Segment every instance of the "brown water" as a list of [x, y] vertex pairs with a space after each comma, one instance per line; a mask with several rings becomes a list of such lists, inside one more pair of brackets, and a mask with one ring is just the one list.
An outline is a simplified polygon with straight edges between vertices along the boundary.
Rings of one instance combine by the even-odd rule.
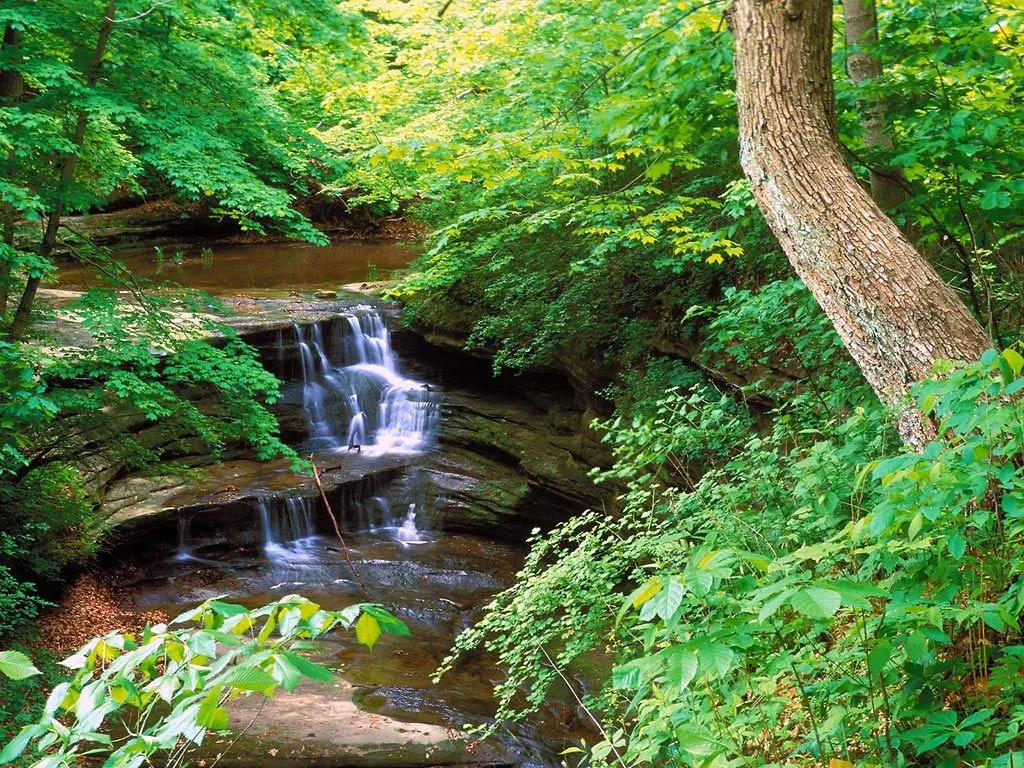
[[[483, 538], [425, 531], [412, 544], [395, 528], [346, 533], [352, 557], [373, 600], [382, 603], [410, 625], [412, 637], [385, 637], [372, 655], [349, 638], [327, 644], [337, 671], [358, 688], [357, 702], [363, 709], [400, 719], [456, 728], [491, 723], [496, 709], [491, 690], [503, 677], [487, 654], [473, 654], [435, 686], [430, 679], [460, 631], [473, 624], [493, 594], [513, 584], [524, 555], [523, 548]], [[301, 547], [285, 543], [284, 555], [267, 544], [269, 524], [254, 515], [252, 522], [191, 537], [188, 526], [179, 531], [179, 550], [175, 557], [145, 556], [134, 561], [140, 575], [129, 591], [139, 606], [177, 614], [216, 594], [253, 607], [296, 591], [330, 608], [339, 608], [362, 600], [348, 563], [332, 538], [314, 535], [303, 538]], [[137, 276], [225, 295], [305, 292], [390, 277], [391, 271], [407, 266], [416, 250], [391, 243], [348, 242], [322, 248], [293, 244], [215, 246], [207, 258], [194, 246], [176, 260], [173, 248], [165, 248], [163, 260], [152, 253], [120, 253], [118, 258]], [[555, 686], [543, 711], [530, 722], [502, 729], [492, 743], [507, 765], [561, 766], [560, 750], [584, 736], [575, 703], [568, 691]], [[59, 272], [60, 288], [77, 289], [98, 285], [96, 273], [70, 265]], [[295, 497], [308, 481], [278, 472], [269, 486]], [[336, 510], [345, 522], [357, 519], [355, 512], [339, 504]], [[406, 510], [405, 490], [394, 488], [403, 503], [388, 499], [396, 509]], [[429, 509], [436, 489], [423, 489], [424, 509]], [[223, 478], [227, 487], [242, 485], [243, 475]]]
[[[255, 293], [275, 293], [337, 288], [342, 285], [370, 280], [388, 279], [394, 271], [405, 268], [416, 254], [415, 248], [390, 242], [347, 241], [321, 247], [298, 243], [280, 243], [245, 245], [213, 245], [205, 257], [200, 246], [163, 247], [161, 258], [154, 250], [119, 253], [117, 257], [135, 276], [155, 281], [170, 281], [187, 287], [217, 294]], [[57, 279], [60, 289], [81, 290], [102, 285], [102, 280], [93, 269], [70, 263], [59, 270]]]
[[[496, 708], [491, 687], [503, 677], [488, 656], [475, 653], [435, 685], [430, 676], [446, 656], [456, 635], [480, 616], [480, 608], [495, 592], [512, 584], [523, 557], [522, 548], [477, 537], [426, 532], [419, 543], [404, 544], [394, 539], [394, 532], [345, 534], [352, 560], [373, 601], [380, 602], [409, 624], [411, 637], [384, 636], [372, 654], [347, 635], [333, 636], [326, 645], [338, 673], [359, 688], [356, 699], [363, 709], [406, 721], [428, 723], [457, 729], [491, 722]], [[137, 565], [144, 574], [129, 591], [139, 608], [175, 615], [210, 597], [226, 594], [228, 600], [255, 607], [297, 592], [330, 609], [339, 609], [363, 599], [348, 563], [332, 538], [318, 537], [308, 542], [293, 562], [270, 563], [256, 547], [197, 542], [188, 559], [150, 559]], [[491, 743], [504, 758], [502, 762], [534, 768], [562, 765], [558, 752], [583, 736], [574, 703], [566, 692], [555, 687], [541, 715], [530, 722], [502, 730]]]

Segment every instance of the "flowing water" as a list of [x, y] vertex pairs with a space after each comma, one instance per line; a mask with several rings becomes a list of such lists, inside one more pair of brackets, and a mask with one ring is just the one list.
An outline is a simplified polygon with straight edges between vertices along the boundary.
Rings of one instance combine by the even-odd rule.
[[296, 325], [293, 329], [301, 363], [302, 396], [310, 437], [308, 448], [321, 451], [355, 451], [382, 454], [422, 451], [431, 447], [440, 413], [439, 399], [426, 384], [404, 377], [399, 370], [399, 364], [391, 345], [390, 332], [384, 320], [377, 311], [367, 308], [331, 321], [315, 323], [307, 327]]
[[[342, 676], [357, 687], [362, 708], [400, 719], [455, 728], [491, 722], [495, 708], [490, 689], [501, 678], [489, 657], [475, 656], [436, 686], [430, 675], [447, 654], [456, 635], [478, 618], [480, 608], [497, 591], [513, 584], [524, 553], [520, 547], [471, 536], [447, 534], [434, 529], [434, 492], [426, 473], [416, 469], [416, 457], [435, 448], [443, 397], [436, 387], [406, 376], [393, 349], [387, 319], [372, 306], [354, 306], [330, 320], [284, 329], [270, 352], [280, 372], [295, 371], [284, 397], [302, 408], [308, 438], [297, 448], [337, 464], [404, 457], [399, 475], [382, 482], [371, 479], [331, 503], [349, 550], [342, 552], [321, 498], [274, 487], [253, 501], [251, 523], [247, 528], [194, 537], [189, 515], [180, 515], [176, 554], [164, 561], [143, 563], [145, 575], [135, 589], [138, 605], [175, 614], [215, 594], [255, 607], [295, 591], [336, 610], [362, 600], [361, 580], [373, 599], [399, 615], [412, 629], [412, 638], [384, 637], [373, 655], [347, 638], [330, 641]], [[319, 272], [311, 284], [293, 276], [292, 269], [315, 269], [307, 263], [314, 253], [331, 265], [331, 252], [301, 250], [300, 265], [261, 245], [236, 264], [218, 265], [215, 275], [191, 262], [170, 278], [223, 293], [241, 287], [306, 288], [330, 287], [336, 274]], [[529, 723], [504, 731], [498, 739], [509, 764], [525, 766], [561, 766], [560, 749], [579, 738], [577, 708], [566, 692], [562, 700], [556, 694], [542, 717], [544, 728]], [[376, 252], [356, 257], [361, 267], [382, 255]]]
[[261, 498], [257, 503], [259, 511], [263, 545], [263, 553], [270, 562], [276, 565], [291, 565], [304, 562], [316, 562], [317, 557], [314, 518], [314, 503], [312, 498], [292, 496], [284, 497], [270, 497]]

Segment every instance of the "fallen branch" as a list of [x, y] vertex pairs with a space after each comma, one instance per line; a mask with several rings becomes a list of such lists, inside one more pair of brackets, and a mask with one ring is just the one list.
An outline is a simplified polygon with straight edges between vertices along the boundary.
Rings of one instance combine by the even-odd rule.
[[370, 602], [370, 598], [363, 581], [350, 556], [349, 550], [341, 532], [337, 519], [333, 511], [323, 487], [317, 467], [315, 463], [315, 455], [310, 453], [310, 459], [312, 470], [314, 480], [332, 522], [337, 537], [341, 544], [347, 562], [354, 575], [366, 601]]

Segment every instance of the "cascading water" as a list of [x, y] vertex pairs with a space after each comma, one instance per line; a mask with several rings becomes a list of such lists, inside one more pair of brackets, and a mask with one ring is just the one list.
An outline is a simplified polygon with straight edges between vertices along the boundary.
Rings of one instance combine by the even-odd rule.
[[307, 560], [318, 558], [315, 548], [316, 535], [314, 521], [315, 504], [313, 498], [301, 497], [267, 497], [260, 500], [258, 504], [263, 541], [263, 551], [268, 560], [275, 565], [290, 565]]
[[397, 530], [395, 534], [395, 538], [404, 544], [417, 543], [422, 543], [421, 535], [416, 524], [416, 504], [414, 503], [409, 505], [408, 511], [405, 519], [403, 523]]
[[440, 409], [436, 398], [426, 385], [399, 374], [397, 359], [391, 347], [390, 332], [382, 317], [372, 310], [347, 315], [329, 324], [317, 323], [306, 328], [296, 325], [295, 332], [301, 365], [304, 407], [313, 450], [357, 450], [378, 454], [422, 451], [431, 445]]
[[194, 559], [191, 548], [191, 517], [186, 514], [179, 513], [177, 524], [177, 533], [178, 545], [174, 560], [185, 561]]

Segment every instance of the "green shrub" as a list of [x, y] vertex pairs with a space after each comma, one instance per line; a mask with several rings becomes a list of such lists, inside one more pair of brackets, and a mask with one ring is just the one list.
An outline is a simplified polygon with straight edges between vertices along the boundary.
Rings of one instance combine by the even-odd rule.
[[[605, 424], [618, 464], [603, 476], [630, 482], [620, 517], [588, 513], [535, 540], [517, 584], [494, 600], [482, 621], [459, 637], [446, 669], [462, 654], [480, 646], [497, 654], [509, 677], [496, 687], [503, 717], [517, 717], [539, 705], [561, 673], [595, 650], [608, 650], [616, 659], [604, 685], [585, 700], [603, 727], [603, 739], [588, 751], [593, 765], [723, 766], [744, 765], [869, 765], [1017, 766], [1024, 757], [1024, 654], [1020, 619], [1024, 605], [1024, 410], [1024, 359], [1012, 349], [969, 365], [942, 368], [915, 391], [918, 407], [936, 423], [937, 437], [922, 454], [905, 452], [894, 440], [886, 415], [849, 370], [845, 355], [823, 356], [835, 341], [819, 334], [749, 360], [767, 373], [742, 389], [743, 397], [783, 395], [766, 429], [755, 431], [735, 398], [706, 384], [634, 400], [632, 413]], [[745, 355], [743, 334], [753, 347], [768, 347], [767, 333], [789, 335], [797, 325], [754, 327], [771, 313], [745, 313], [755, 296], [729, 297], [711, 327], [723, 335], [712, 355]], [[814, 353], [815, 377], [774, 374], [791, 370], [785, 355]]]

